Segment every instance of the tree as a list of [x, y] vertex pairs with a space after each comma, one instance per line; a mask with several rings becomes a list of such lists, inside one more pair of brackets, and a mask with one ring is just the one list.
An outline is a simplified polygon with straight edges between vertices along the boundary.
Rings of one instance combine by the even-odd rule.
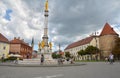
[[70, 58], [71, 56], [70, 52], [65, 52], [65, 57], [66, 57]]
[[[99, 49], [96, 47], [92, 46], [88, 46], [85, 50], [86, 54], [90, 54], [91, 55], [91, 59], [93, 59], [92, 56], [92, 54], [95, 54], [99, 52]], [[98, 60], [97, 57], [96, 55], [96, 60]]]
[[56, 59], [57, 58], [57, 54], [55, 53], [56, 52], [52, 53], [52, 58]]
[[89, 54], [94, 54], [100, 51], [99, 50], [97, 47], [92, 46], [88, 46], [85, 50], [86, 53]]
[[[81, 56], [86, 55], [86, 54], [85, 50], [82, 50], [78, 51], [78, 56], [81, 55]], [[82, 58], [83, 60], [83, 57]]]
[[81, 51], [78, 51], [78, 55], [82, 55], [81, 56], [86, 54], [87, 53], [83, 50], [79, 50]]
[[52, 58], [57, 59], [57, 58], [61, 58], [63, 56], [60, 54], [58, 54], [54, 52], [53, 54], [52, 52]]

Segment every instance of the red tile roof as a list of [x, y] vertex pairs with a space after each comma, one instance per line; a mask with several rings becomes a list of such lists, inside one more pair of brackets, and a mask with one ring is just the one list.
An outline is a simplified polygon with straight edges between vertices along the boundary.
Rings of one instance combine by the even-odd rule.
[[28, 45], [28, 44], [24, 42], [25, 41], [18, 39], [20, 38], [14, 38], [14, 40], [11, 40], [10, 43], [13, 44], [21, 44]]
[[114, 35], [118, 35], [108, 23], [107, 22], [104, 26], [104, 27], [100, 35], [100, 36], [107, 35], [111, 35], [109, 34]]
[[91, 42], [91, 41], [94, 37], [95, 36], [92, 36], [88, 37], [84, 39], [80, 40], [69, 45], [65, 48], [65, 50], [68, 49], [72, 48], [86, 44]]
[[59, 54], [64, 55], [64, 52], [59, 52]]
[[0, 42], [10, 43], [9, 42], [9, 40], [4, 36], [0, 33]]

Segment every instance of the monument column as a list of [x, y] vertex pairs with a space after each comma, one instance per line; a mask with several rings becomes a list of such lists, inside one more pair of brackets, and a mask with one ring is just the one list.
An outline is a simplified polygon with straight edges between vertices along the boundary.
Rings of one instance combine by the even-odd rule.
[[44, 26], [44, 34], [42, 38], [41, 45], [41, 54], [43, 54], [45, 59], [45, 62], [48, 62], [53, 61], [52, 56], [52, 43], [50, 42], [48, 42], [48, 38], [49, 40], [48, 35], [48, 15], [49, 17], [48, 12], [49, 14], [48, 7], [48, 0], [46, 0], [45, 5], [45, 9], [44, 13], [45, 11], [44, 17], [45, 15]]
[[44, 42], [44, 46], [48, 47], [48, 15], [49, 17], [48, 12], [49, 12], [48, 9], [48, 0], [47, 0], [45, 4], [45, 12], [44, 17], [45, 15], [44, 26], [44, 34], [42, 38]]
[[42, 49], [42, 53], [48, 53], [49, 51], [48, 38], [48, 15], [49, 17], [48, 12], [49, 12], [48, 9], [48, 0], [46, 0], [45, 7], [45, 12], [44, 17], [45, 15], [44, 26], [44, 34], [42, 38], [42, 45], [43, 45]]

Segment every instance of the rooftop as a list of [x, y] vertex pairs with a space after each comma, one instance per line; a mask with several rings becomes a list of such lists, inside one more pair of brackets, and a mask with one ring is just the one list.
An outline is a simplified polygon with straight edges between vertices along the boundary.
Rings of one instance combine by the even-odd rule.
[[4, 36], [0, 33], [0, 42], [10, 43], [9, 42], [9, 40]]
[[13, 44], [22, 44], [27, 45], [29, 44], [25, 43], [23, 39], [21, 41], [20, 37], [16, 38], [15, 36], [14, 40], [11, 40], [10, 43]]
[[114, 35], [118, 35], [111, 26], [107, 23], [104, 25], [104, 27], [100, 35], [100, 36], [107, 35], [111, 35], [109, 34]]
[[86, 44], [91, 42], [91, 41], [94, 37], [95, 36], [92, 36], [88, 37], [84, 39], [80, 40], [69, 45], [65, 48], [65, 50], [68, 49], [72, 48]]

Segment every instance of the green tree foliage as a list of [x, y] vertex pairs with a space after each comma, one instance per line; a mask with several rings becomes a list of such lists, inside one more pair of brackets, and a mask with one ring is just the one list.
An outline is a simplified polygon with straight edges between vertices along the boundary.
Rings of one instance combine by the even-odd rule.
[[56, 53], [52, 53], [52, 58], [56, 59], [57, 58], [57, 54]]
[[82, 55], [80, 56], [85, 55], [86, 55], [86, 52], [84, 50], [80, 50], [79, 52], [78, 50], [78, 55]]
[[65, 52], [65, 57], [66, 57], [70, 58], [71, 56], [70, 52]]
[[99, 52], [99, 49], [96, 47], [92, 46], [88, 46], [85, 50], [82, 50], [78, 51], [78, 55], [82, 55], [80, 56], [84, 55], [89, 54], [94, 54]]
[[52, 58], [57, 59], [57, 58], [61, 58], [63, 56], [61, 54], [53, 53], [52, 53]]
[[99, 52], [99, 49], [96, 47], [92, 46], [88, 46], [85, 50], [86, 54], [94, 54]]

